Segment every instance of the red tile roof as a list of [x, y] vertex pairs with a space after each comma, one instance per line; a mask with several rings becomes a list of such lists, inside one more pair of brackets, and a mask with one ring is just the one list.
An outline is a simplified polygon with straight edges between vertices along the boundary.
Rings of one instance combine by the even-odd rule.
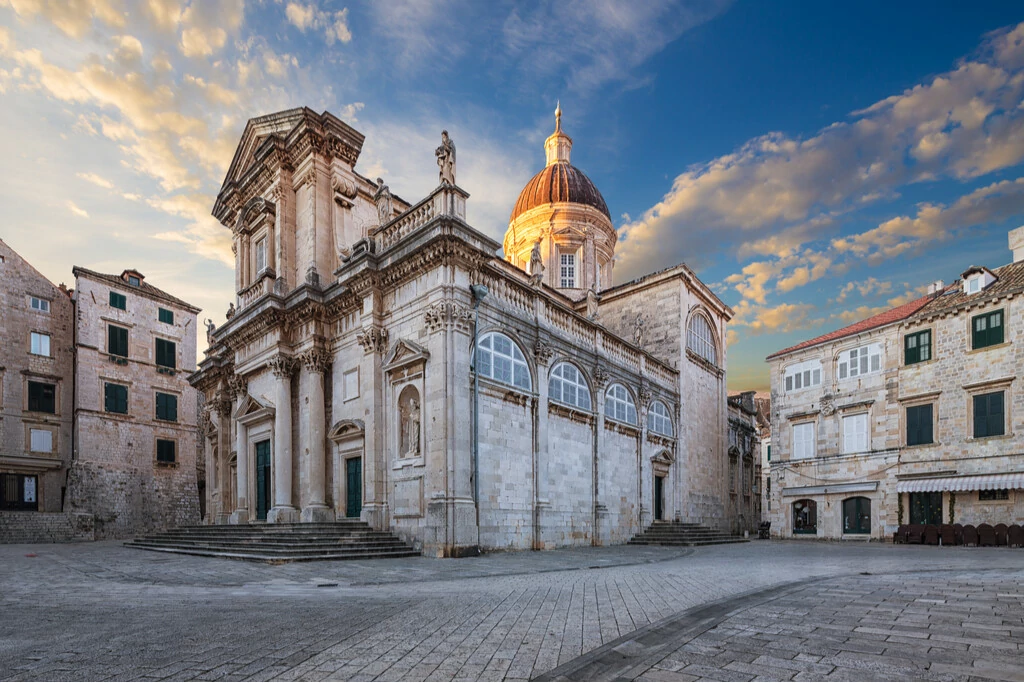
[[933, 299], [933, 295], [928, 295], [863, 320], [843, 328], [825, 334], [769, 355], [766, 360], [824, 343], [847, 337], [904, 320], [917, 312]]

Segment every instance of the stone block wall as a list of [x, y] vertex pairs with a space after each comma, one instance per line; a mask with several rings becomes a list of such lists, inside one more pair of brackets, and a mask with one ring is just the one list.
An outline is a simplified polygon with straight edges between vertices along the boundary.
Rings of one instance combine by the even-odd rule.
[[23, 511], [1, 511], [0, 516], [0, 543], [22, 544], [33, 543], [57, 543], [94, 540], [91, 523], [91, 517], [80, 519], [76, 515], [68, 513], [54, 513]]

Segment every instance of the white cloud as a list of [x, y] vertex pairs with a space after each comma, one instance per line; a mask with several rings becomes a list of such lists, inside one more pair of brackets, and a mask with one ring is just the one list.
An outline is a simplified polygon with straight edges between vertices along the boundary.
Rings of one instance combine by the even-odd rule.
[[105, 189], [113, 189], [114, 185], [112, 182], [94, 173], [80, 172], [76, 174], [79, 178]]
[[294, 1], [287, 4], [285, 10], [286, 17], [290, 23], [302, 32], [310, 30], [322, 31], [328, 46], [337, 41], [344, 43], [350, 43], [352, 36], [348, 23], [348, 7], [338, 11], [330, 12], [321, 10], [314, 5]]
[[73, 201], [69, 200], [66, 203], [67, 208], [75, 215], [79, 217], [88, 219], [89, 215], [86, 211], [77, 206]]

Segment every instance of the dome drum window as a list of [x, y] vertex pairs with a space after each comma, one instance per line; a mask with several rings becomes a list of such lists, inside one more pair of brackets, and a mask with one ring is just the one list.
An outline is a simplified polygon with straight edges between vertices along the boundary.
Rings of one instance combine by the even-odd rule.
[[667, 407], [660, 401], [655, 400], [650, 406], [647, 417], [647, 426], [649, 431], [661, 435], [671, 437], [673, 436], [673, 431], [671, 418]]
[[605, 398], [605, 416], [610, 419], [632, 425], [637, 425], [637, 416], [635, 404], [628, 391], [622, 384], [613, 384], [608, 388]]
[[695, 314], [688, 325], [687, 338], [687, 349], [714, 365], [717, 365], [717, 351], [711, 324], [703, 314]]
[[523, 353], [512, 339], [500, 332], [492, 332], [483, 336], [478, 343], [476, 365], [476, 369], [482, 377], [486, 377], [505, 384], [527, 390], [532, 388], [530, 373]]
[[559, 364], [552, 370], [549, 382], [549, 399], [561, 403], [577, 407], [587, 411], [591, 411], [591, 400], [589, 388], [579, 370], [570, 363], [564, 362]]

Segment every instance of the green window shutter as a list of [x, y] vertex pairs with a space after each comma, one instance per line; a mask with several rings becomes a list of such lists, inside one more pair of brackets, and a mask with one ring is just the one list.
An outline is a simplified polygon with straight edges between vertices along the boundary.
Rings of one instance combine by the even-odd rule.
[[172, 311], [162, 308], [158, 308], [158, 317], [160, 322], [173, 325], [174, 321], [174, 316]]
[[172, 441], [160, 439], [157, 442], [157, 462], [171, 463], [175, 462], [175, 443]]
[[976, 438], [987, 436], [987, 395], [973, 396], [974, 418], [974, 425], [973, 436]]
[[155, 356], [157, 365], [170, 368], [175, 368], [176, 364], [176, 343], [157, 338], [155, 344]]
[[107, 383], [104, 385], [105, 411], [110, 412], [114, 412], [114, 402], [112, 389], [113, 385]]
[[1002, 344], [1004, 339], [1004, 331], [1002, 310], [989, 314], [989, 345]]
[[918, 357], [917, 340], [915, 335], [907, 335], [905, 338], [905, 365], [909, 365], [918, 362]]
[[924, 444], [930, 444], [934, 442], [933, 433], [933, 416], [932, 405], [920, 406], [919, 423], [919, 443]]
[[919, 442], [919, 430], [920, 428], [918, 416], [918, 412], [915, 407], [908, 407], [906, 411], [907, 421], [907, 445], [917, 445]]
[[1004, 416], [1003, 395], [1002, 391], [988, 395], [988, 399], [987, 432], [989, 436], [1004, 435]]
[[177, 397], [170, 394], [156, 393], [156, 417], [162, 420], [177, 421]]
[[127, 358], [128, 356], [128, 330], [112, 325], [108, 325], [108, 353]]
[[110, 290], [109, 297], [109, 305], [122, 310], [126, 310], [126, 296]]
[[104, 389], [105, 405], [105, 410], [108, 412], [124, 414], [128, 414], [128, 402], [127, 387], [115, 384], [105, 383]]

